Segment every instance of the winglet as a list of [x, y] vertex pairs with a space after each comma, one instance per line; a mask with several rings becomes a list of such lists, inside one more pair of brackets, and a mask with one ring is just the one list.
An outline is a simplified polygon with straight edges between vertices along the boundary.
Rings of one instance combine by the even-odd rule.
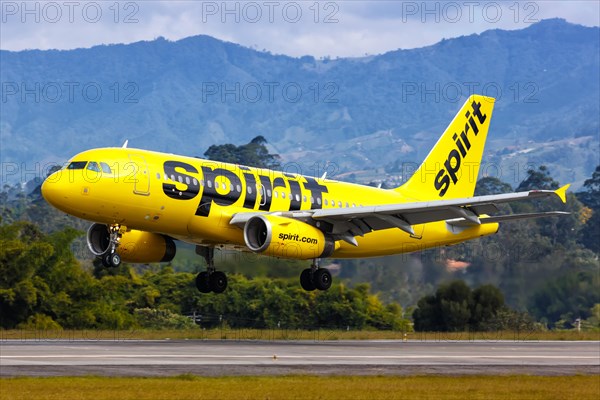
[[554, 193], [560, 198], [563, 203], [566, 203], [566, 192], [567, 190], [570, 186], [570, 184], [567, 184], [556, 190], [555, 191]]
[[125, 141], [122, 146], [122, 148], [127, 148], [128, 144], [128, 140], [125, 140]]

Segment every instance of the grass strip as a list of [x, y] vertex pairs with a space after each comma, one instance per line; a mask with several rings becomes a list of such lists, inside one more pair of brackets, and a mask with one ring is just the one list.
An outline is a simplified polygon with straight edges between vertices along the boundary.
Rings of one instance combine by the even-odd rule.
[[260, 399], [323, 399], [367, 399], [371, 400], [407, 398], [412, 400], [427, 399], [480, 399], [484, 400], [507, 399], [547, 400], [552, 399], [596, 399], [600, 394], [600, 376], [559, 376], [555, 377], [519, 375], [511, 376], [420, 376], [400, 377], [378, 376], [347, 376], [219, 377], [199, 377], [192, 375], [181, 375], [176, 377], [162, 378], [57, 377], [45, 378], [0, 378], [0, 396], [1, 400], [40, 399], [100, 400], [105, 399], [136, 400], [153, 399], [217, 399], [221, 400]]

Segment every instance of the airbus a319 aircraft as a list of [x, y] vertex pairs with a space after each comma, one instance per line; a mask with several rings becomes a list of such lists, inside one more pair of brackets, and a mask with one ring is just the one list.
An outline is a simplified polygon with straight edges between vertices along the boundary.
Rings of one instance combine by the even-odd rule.
[[228, 277], [214, 266], [214, 249], [233, 249], [288, 259], [312, 260], [311, 266], [301, 271], [300, 282], [304, 290], [327, 290], [332, 284], [331, 272], [319, 266], [319, 260], [325, 258], [359, 258], [417, 251], [436, 246], [449, 245], [495, 233], [503, 221], [564, 214], [560, 211], [492, 216], [500, 203], [556, 196], [565, 202], [567, 185], [555, 191], [543, 190], [473, 197], [495, 99], [474, 94], [465, 103], [419, 168], [404, 185], [390, 190], [288, 173], [131, 148], [102, 148], [85, 151], [75, 156], [60, 170], [49, 176], [43, 183], [42, 194], [47, 201], [64, 212], [93, 222], [87, 233], [88, 248], [108, 266], [118, 266], [122, 260], [135, 263], [169, 262], [176, 253], [175, 239], [195, 244], [197, 253], [206, 259], [207, 269], [196, 276], [196, 287], [203, 293], [225, 291]]

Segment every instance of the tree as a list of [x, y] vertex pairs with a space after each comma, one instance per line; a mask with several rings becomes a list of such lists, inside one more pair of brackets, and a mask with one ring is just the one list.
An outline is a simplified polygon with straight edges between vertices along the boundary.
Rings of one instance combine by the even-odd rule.
[[440, 286], [434, 295], [426, 296], [419, 300], [418, 307], [413, 314], [414, 326], [416, 331], [464, 331], [468, 329], [477, 330], [486, 329], [490, 326], [489, 322], [495, 319], [498, 313], [505, 308], [504, 298], [499, 289], [491, 285], [484, 285], [472, 291], [463, 280], [458, 280]]
[[600, 165], [598, 165], [590, 178], [585, 181], [581, 191], [576, 194], [578, 198], [585, 206], [589, 207], [593, 210], [600, 210]]
[[592, 210], [592, 214], [590, 218], [586, 221], [584, 226], [581, 231], [581, 241], [584, 246], [596, 253], [600, 253], [600, 207], [599, 209]]
[[525, 191], [538, 189], [539, 190], [554, 190], [559, 188], [559, 183], [552, 178], [549, 171], [547, 167], [542, 164], [537, 170], [531, 169], [527, 171], [528, 176], [519, 185], [515, 191]]
[[591, 216], [584, 221], [584, 225], [581, 230], [580, 236], [582, 244], [589, 249], [597, 253], [600, 253], [600, 165], [598, 165], [593, 173], [591, 178], [586, 180], [583, 186], [583, 190], [577, 194], [577, 198], [591, 211]]
[[274, 169], [280, 167], [279, 156], [275, 154], [270, 154], [266, 146], [267, 141], [264, 137], [259, 135], [253, 139], [248, 143], [244, 145], [236, 146], [232, 144], [216, 145], [211, 145], [203, 155], [212, 160], [251, 166], [259, 168], [265, 168]]
[[[582, 226], [581, 217], [582, 205], [573, 194], [568, 194], [566, 205], [563, 205], [558, 198], [553, 198], [535, 201], [515, 203], [511, 205], [513, 211], [517, 213], [538, 212], [561, 210], [569, 212], [571, 214], [550, 218], [541, 218], [528, 222], [537, 225], [538, 231], [540, 235], [549, 238], [553, 246], [561, 245], [565, 248], [571, 248], [575, 246], [578, 237], [578, 233]], [[561, 184], [553, 179], [548, 168], [542, 165], [536, 170], [531, 169], [527, 171], [528, 176], [520, 184], [517, 188], [517, 191], [542, 190], [557, 190]]]
[[485, 323], [494, 319], [499, 310], [503, 308], [505, 303], [503, 294], [497, 287], [488, 284], [475, 289], [472, 293], [471, 320], [470, 321], [471, 326], [478, 330], [485, 330]]
[[239, 163], [238, 152], [238, 147], [232, 144], [224, 144], [222, 145], [212, 145], [208, 148], [204, 154], [208, 159], [230, 163]]
[[569, 271], [549, 281], [539, 290], [534, 293], [531, 302], [531, 311], [536, 317], [546, 319], [550, 326], [554, 326], [561, 320], [571, 325], [576, 318], [586, 319], [591, 316], [591, 310], [594, 305], [600, 302], [600, 276], [597, 269], [592, 264], [589, 268], [577, 270]]
[[477, 181], [474, 195], [479, 196], [497, 194], [508, 193], [512, 192], [512, 187], [507, 183], [503, 182], [499, 179], [495, 177], [485, 177]]

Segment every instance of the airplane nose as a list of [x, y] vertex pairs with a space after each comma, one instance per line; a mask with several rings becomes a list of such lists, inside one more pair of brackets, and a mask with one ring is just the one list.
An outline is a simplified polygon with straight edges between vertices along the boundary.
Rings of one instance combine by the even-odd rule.
[[51, 186], [54, 186], [49, 182], [47, 178], [43, 181], [41, 188], [41, 192], [44, 199], [50, 203], [52, 203], [50, 198], [53, 198], [55, 194], [55, 189]]
[[57, 206], [59, 202], [61, 197], [64, 198], [64, 194], [61, 192], [59, 183], [54, 174], [47, 177], [42, 184], [41, 190], [42, 195], [46, 201], [54, 206]]

